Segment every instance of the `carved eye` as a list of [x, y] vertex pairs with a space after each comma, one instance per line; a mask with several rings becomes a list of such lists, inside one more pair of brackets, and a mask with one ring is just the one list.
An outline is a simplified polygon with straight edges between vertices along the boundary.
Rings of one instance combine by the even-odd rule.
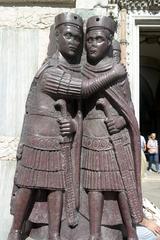
[[100, 43], [104, 41], [105, 40], [101, 37], [97, 37], [96, 39], [97, 43]]
[[70, 33], [66, 33], [65, 36], [66, 39], [70, 39], [72, 36], [72, 34]]
[[88, 38], [87, 41], [88, 43], [92, 43], [93, 41], [93, 39], [92, 38]]
[[74, 36], [74, 40], [78, 42], [80, 42], [80, 37], [78, 36]]

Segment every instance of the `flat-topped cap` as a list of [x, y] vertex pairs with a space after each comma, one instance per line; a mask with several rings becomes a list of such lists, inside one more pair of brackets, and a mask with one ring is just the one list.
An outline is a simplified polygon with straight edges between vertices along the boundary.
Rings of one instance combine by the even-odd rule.
[[55, 18], [55, 28], [56, 28], [61, 25], [64, 24], [69, 24], [74, 25], [80, 28], [83, 28], [83, 21], [81, 17], [78, 14], [66, 12], [64, 13], [58, 14]]
[[91, 28], [100, 28], [109, 30], [110, 33], [114, 34], [114, 33], [116, 29], [116, 24], [114, 20], [110, 17], [102, 16], [94, 16], [90, 17], [87, 21], [86, 26], [86, 30], [87, 32], [91, 30], [93, 29]]

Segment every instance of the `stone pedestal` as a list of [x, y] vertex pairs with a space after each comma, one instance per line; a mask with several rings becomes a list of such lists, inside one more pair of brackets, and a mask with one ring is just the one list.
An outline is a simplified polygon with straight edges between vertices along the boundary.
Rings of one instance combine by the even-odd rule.
[[[88, 240], [89, 236], [89, 223], [87, 219], [85, 219], [81, 214], [79, 220], [79, 224], [77, 227], [73, 228], [72, 229], [68, 227], [65, 219], [62, 223], [61, 232], [61, 240]], [[119, 229], [122, 229], [122, 225], [116, 225], [111, 227], [107, 226], [102, 226], [102, 239], [119, 240], [123, 240], [122, 231]], [[36, 228], [32, 228], [32, 230], [29, 237], [28, 236], [27, 240], [45, 240], [47, 239], [48, 227], [47, 225], [42, 227]]]
[[[102, 239], [117, 240], [123, 240], [122, 231], [123, 228], [122, 221], [117, 201], [117, 197], [116, 193], [106, 192], [104, 195], [104, 204], [101, 229], [102, 231]], [[65, 214], [65, 208], [63, 209], [61, 229], [61, 240], [88, 240], [89, 236], [89, 225], [88, 202], [88, 196], [86, 192], [81, 187], [80, 200], [79, 223], [75, 228], [68, 227], [68, 225]], [[29, 226], [31, 230], [29, 236], [28, 240], [46, 240], [48, 232], [48, 215], [47, 217], [48, 207], [47, 202], [36, 202], [32, 212], [29, 219], [32, 224], [27, 224], [27, 228]]]

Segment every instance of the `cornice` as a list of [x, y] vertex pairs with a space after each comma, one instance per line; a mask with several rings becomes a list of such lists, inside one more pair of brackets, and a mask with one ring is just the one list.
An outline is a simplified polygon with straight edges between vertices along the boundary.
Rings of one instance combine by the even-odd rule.
[[109, 0], [109, 3], [112, 4], [118, 4], [119, 8], [122, 9], [124, 8], [128, 10], [141, 10], [156, 11], [160, 11], [160, 0]]
[[73, 6], [71, 7], [75, 6], [75, 4], [76, 0], [0, 0], [0, 4], [8, 5], [10, 4], [14, 5], [12, 4], [17, 4], [21, 5], [20, 4], [24, 5], [33, 4], [51, 4], [57, 6]]

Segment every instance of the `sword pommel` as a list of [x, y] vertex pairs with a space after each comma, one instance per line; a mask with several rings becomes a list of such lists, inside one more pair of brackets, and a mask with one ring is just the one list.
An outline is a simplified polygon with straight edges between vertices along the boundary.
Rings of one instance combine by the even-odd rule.
[[55, 107], [60, 109], [62, 116], [62, 117], [66, 117], [67, 115], [67, 108], [66, 101], [64, 99], [60, 99], [56, 101], [55, 106]]
[[107, 98], [101, 98], [97, 100], [96, 105], [97, 107], [101, 108], [104, 112], [106, 117], [108, 117], [109, 113], [108, 112], [107, 106], [108, 108], [108, 103], [106, 99]]

